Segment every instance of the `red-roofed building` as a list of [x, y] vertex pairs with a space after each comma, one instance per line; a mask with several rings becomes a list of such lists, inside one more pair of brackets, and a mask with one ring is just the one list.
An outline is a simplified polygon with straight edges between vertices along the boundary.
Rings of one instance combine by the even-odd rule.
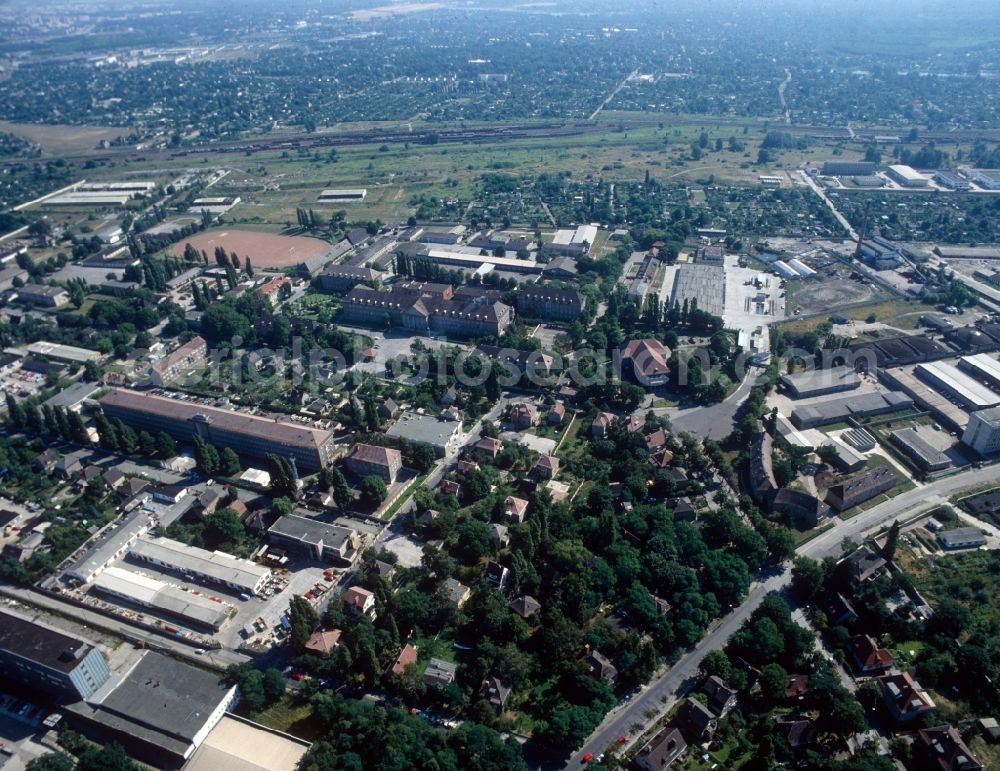
[[403, 674], [407, 666], [417, 663], [417, 649], [413, 646], [407, 643], [396, 658], [390, 668], [390, 672], [394, 675], [399, 676]]
[[305, 651], [319, 655], [323, 655], [331, 653], [339, 644], [339, 640], [341, 636], [341, 630], [337, 629], [317, 629], [310, 637], [304, 646]]
[[878, 646], [874, 639], [867, 635], [856, 635], [849, 639], [848, 646], [854, 665], [860, 674], [869, 675], [880, 674], [890, 669], [894, 664], [894, 658], [889, 651]]
[[651, 338], [627, 341], [619, 350], [621, 360], [622, 376], [630, 376], [641, 385], [654, 387], [666, 385], [670, 371], [668, 363], [671, 351], [659, 341]]
[[936, 705], [928, 694], [921, 686], [908, 672], [889, 674], [876, 678], [881, 690], [883, 701], [891, 717], [898, 723], [905, 723], [910, 722], [935, 709]]
[[372, 592], [362, 587], [352, 586], [344, 593], [343, 598], [344, 603], [347, 609], [360, 614], [374, 615], [375, 598]]
[[395, 449], [366, 444], [357, 443], [351, 449], [345, 460], [346, 465], [351, 472], [360, 477], [372, 475], [378, 476], [389, 484], [393, 483], [402, 466], [401, 455], [399, 451]]

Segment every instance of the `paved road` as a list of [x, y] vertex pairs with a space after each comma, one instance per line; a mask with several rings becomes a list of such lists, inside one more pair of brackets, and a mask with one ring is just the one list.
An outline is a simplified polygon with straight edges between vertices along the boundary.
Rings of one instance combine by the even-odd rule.
[[[650, 712], [656, 713], [656, 720], [670, 709], [694, 682], [702, 660], [709, 651], [722, 648], [731, 635], [737, 631], [770, 591], [784, 590], [790, 583], [790, 570], [786, 564], [781, 573], [754, 585], [743, 604], [710, 630], [704, 639], [673, 666], [655, 679], [630, 701], [610, 713], [582, 747], [565, 763], [564, 768], [577, 769], [582, 766], [581, 758], [589, 752], [597, 756], [606, 751], [620, 735], [636, 738], [653, 722], [645, 716]], [[798, 553], [818, 560], [841, 553], [840, 545], [846, 537], [859, 543], [864, 535], [895, 519], [909, 518], [938, 504], [940, 498], [979, 484], [996, 481], [998, 470], [995, 466], [968, 471], [916, 487], [846, 521], [835, 519], [832, 527], [800, 547]]]
[[[676, 407], [658, 408], [651, 409], [655, 414], [670, 418], [673, 432], [687, 432], [697, 437], [719, 439], [723, 438], [732, 432], [739, 409], [747, 397], [758, 376], [758, 370], [752, 368], [737, 389], [722, 402], [714, 405], [683, 408]], [[651, 410], [647, 407], [641, 407], [633, 413], [641, 419]]]

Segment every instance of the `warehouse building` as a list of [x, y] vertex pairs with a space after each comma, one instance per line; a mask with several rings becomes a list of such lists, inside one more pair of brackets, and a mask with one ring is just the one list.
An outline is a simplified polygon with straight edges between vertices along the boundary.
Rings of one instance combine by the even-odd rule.
[[111, 523], [98, 533], [91, 543], [64, 573], [65, 577], [85, 584], [91, 582], [103, 571], [122, 558], [133, 544], [153, 526], [149, 514], [140, 507], [135, 509], [120, 520]]
[[211, 600], [206, 596], [190, 592], [143, 574], [112, 566], [107, 568], [96, 577], [91, 592], [111, 596], [152, 610], [187, 625], [214, 632], [219, 630], [229, 619], [229, 606]]
[[367, 190], [362, 188], [360, 189], [326, 189], [322, 191], [318, 197], [318, 202], [363, 201], [367, 195]]
[[911, 188], [926, 187], [930, 184], [928, 179], [909, 166], [900, 164], [897, 164], [888, 166], [887, 173], [888, 177], [901, 186]]
[[587, 255], [598, 234], [598, 227], [591, 225], [583, 225], [574, 230], [564, 229], [556, 230], [551, 243], [545, 246], [561, 255], [570, 256]]
[[1000, 396], [989, 389], [954, 366], [943, 362], [930, 362], [917, 365], [915, 369], [916, 374], [935, 389], [958, 401], [970, 410], [979, 410], [1000, 405]]
[[314, 471], [328, 466], [334, 455], [334, 439], [331, 431], [287, 422], [281, 419], [232, 411], [154, 394], [116, 388], [100, 399], [101, 408], [110, 419], [118, 418], [137, 431], [145, 430], [154, 433], [162, 430], [178, 440], [192, 442], [196, 436], [218, 448], [230, 448], [240, 454], [261, 459], [272, 453], [292, 460], [301, 470]]
[[1000, 408], [994, 408], [982, 410], [971, 413], [968, 425], [962, 436], [963, 443], [983, 456], [991, 455], [1000, 451]]
[[1000, 361], [993, 357], [984, 353], [961, 357], [957, 367], [978, 380], [984, 381], [994, 387], [1000, 388]]
[[326, 523], [310, 518], [293, 515], [279, 517], [268, 530], [267, 535], [269, 543], [287, 550], [304, 558], [323, 562], [349, 565], [357, 557], [358, 535], [355, 530]]
[[978, 548], [986, 545], [987, 539], [979, 529], [974, 527], [963, 527], [941, 532], [938, 534], [937, 539], [942, 547], [949, 550], [960, 549]]
[[101, 743], [116, 741], [123, 745], [130, 757], [157, 769], [180, 769], [238, 700], [238, 686], [226, 684], [217, 673], [200, 669], [152, 651], [145, 651], [135, 665], [123, 676], [114, 678], [98, 692], [67, 707], [65, 714], [69, 724], [92, 740]]
[[798, 407], [792, 411], [791, 420], [794, 425], [801, 430], [843, 421], [851, 417], [857, 418], [905, 410], [913, 406], [913, 400], [902, 392], [896, 391], [862, 393], [830, 400], [815, 404]]
[[873, 162], [858, 160], [851, 161], [847, 160], [828, 160], [823, 163], [822, 170], [822, 174], [828, 176], [839, 176], [870, 175], [874, 174], [877, 165]]
[[951, 190], [964, 191], [971, 189], [970, 181], [956, 171], [950, 170], [937, 170], [933, 176], [933, 180], [941, 186]]
[[184, 767], [184, 771], [297, 771], [304, 756], [311, 746], [308, 742], [237, 716], [227, 713], [212, 730]]
[[811, 278], [817, 275], [816, 271], [800, 260], [796, 258], [792, 258], [786, 263], [803, 278]]
[[860, 379], [854, 369], [844, 366], [824, 369], [817, 369], [795, 374], [781, 376], [781, 382], [795, 398], [806, 398], [819, 396], [856, 389], [860, 386]]
[[893, 488], [900, 480], [898, 474], [891, 466], [885, 465], [865, 471], [858, 475], [832, 487], [828, 491], [826, 503], [839, 512], [843, 511], [865, 502]]
[[992, 169], [974, 169], [970, 171], [972, 179], [977, 185], [984, 189], [991, 190], [1000, 190], [1000, 170]]
[[922, 438], [915, 428], [907, 428], [890, 432], [891, 439], [904, 453], [912, 459], [922, 468], [927, 471], [938, 471], [950, 467], [952, 462], [947, 455]]
[[939, 245], [934, 248], [934, 252], [940, 257], [947, 259], [1000, 259], [1000, 247], [981, 246], [943, 245]]
[[24, 285], [16, 290], [18, 301], [46, 307], [57, 307], [67, 304], [70, 299], [69, 293], [64, 288], [30, 283]]
[[170, 539], [142, 537], [129, 548], [129, 556], [136, 561], [150, 563], [183, 576], [190, 576], [216, 586], [222, 587], [238, 594], [258, 594], [271, 577], [270, 569], [247, 560], [241, 559], [220, 551], [211, 552]]
[[44, 357], [49, 360], [66, 362], [72, 364], [82, 364], [88, 361], [99, 361], [102, 355], [97, 351], [61, 344], [44, 341], [37, 341], [26, 346], [25, 350], [29, 355]]
[[836, 466], [843, 472], [851, 472], [858, 471], [866, 465], [867, 461], [866, 457], [852, 446], [842, 441], [835, 437], [831, 437], [825, 442], [825, 446], [829, 446], [833, 448], [836, 454], [835, 461]]
[[797, 271], [796, 271], [787, 263], [783, 260], [775, 260], [769, 266], [782, 278], [788, 280], [794, 280], [800, 277]]
[[45, 626], [4, 611], [0, 611], [0, 675], [32, 689], [73, 698], [86, 698], [95, 693], [110, 678], [110, 672], [103, 654], [91, 644], [69, 636]]
[[545, 264], [529, 259], [522, 260], [512, 256], [498, 256], [491, 252], [485, 255], [481, 254], [481, 250], [462, 251], [458, 248], [454, 249], [422, 247], [415, 256], [416, 259], [425, 259], [439, 265], [446, 265], [486, 273], [494, 270], [506, 272], [520, 273], [541, 274], [545, 268]]

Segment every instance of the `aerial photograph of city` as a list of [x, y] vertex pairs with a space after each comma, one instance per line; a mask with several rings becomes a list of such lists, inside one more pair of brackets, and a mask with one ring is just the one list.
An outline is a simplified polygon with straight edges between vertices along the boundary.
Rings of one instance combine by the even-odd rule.
[[1000, 4], [992, 0], [391, 0], [0, 0], [0, 771], [772, 771], [1000, 771]]

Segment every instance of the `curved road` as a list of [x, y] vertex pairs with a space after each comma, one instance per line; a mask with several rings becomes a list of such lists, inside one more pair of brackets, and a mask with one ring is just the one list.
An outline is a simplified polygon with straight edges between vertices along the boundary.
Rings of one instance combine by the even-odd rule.
[[[630, 701], [612, 711], [598, 727], [587, 741], [563, 766], [569, 770], [583, 767], [582, 758], [588, 752], [596, 757], [608, 750], [622, 734], [633, 740], [654, 722], [646, 717], [647, 713], [655, 713], [654, 721], [667, 712], [696, 680], [702, 659], [709, 651], [722, 648], [731, 635], [736, 632], [770, 592], [784, 590], [790, 583], [790, 568], [786, 563], [781, 573], [754, 584], [744, 603], [715, 625], [699, 643], [673, 666], [663, 672]], [[840, 545], [846, 537], [859, 543], [864, 535], [895, 519], [909, 519], [919, 512], [936, 506], [945, 498], [971, 486], [997, 481], [997, 466], [988, 466], [981, 469], [971, 470], [916, 487], [848, 520], [832, 519], [834, 525], [800, 547], [797, 554], [820, 560], [828, 556], [840, 554]]]
[[759, 376], [758, 371], [751, 369], [736, 390], [720, 403], [712, 405], [682, 408], [678, 407], [642, 408], [635, 410], [633, 414], [641, 420], [650, 411], [659, 416], [669, 417], [673, 432], [686, 432], [700, 438], [722, 439], [732, 432], [737, 414]]

